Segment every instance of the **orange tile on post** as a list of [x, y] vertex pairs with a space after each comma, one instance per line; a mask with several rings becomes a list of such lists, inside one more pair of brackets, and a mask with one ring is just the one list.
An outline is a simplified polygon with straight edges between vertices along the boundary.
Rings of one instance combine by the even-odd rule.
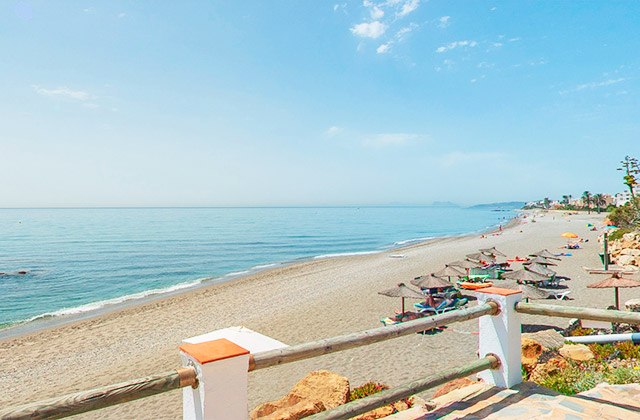
[[249, 350], [246, 349], [224, 338], [219, 339], [206, 342], [193, 344], [191, 343], [184, 343], [179, 348], [181, 351], [189, 355], [201, 364], [203, 364], [247, 354], [249, 354]]

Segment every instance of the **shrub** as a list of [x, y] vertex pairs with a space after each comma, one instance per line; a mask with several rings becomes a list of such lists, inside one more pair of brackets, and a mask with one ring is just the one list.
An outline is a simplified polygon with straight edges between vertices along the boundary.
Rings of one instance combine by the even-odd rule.
[[640, 359], [640, 345], [637, 345], [632, 342], [629, 341], [617, 343], [615, 347], [616, 347], [619, 352], [621, 359]]
[[572, 330], [569, 334], [571, 336], [583, 336], [592, 335], [594, 332], [594, 330], [585, 328], [579, 326]]
[[627, 228], [621, 228], [615, 230], [608, 235], [608, 237], [609, 241], [613, 241], [617, 240], [622, 239], [623, 235], [627, 233], [633, 232], [633, 229]]
[[632, 228], [638, 225], [638, 221], [640, 220], [639, 210], [640, 206], [640, 198], [635, 198], [636, 204], [635, 206], [630, 202], [622, 206], [613, 209], [609, 215], [609, 219], [617, 226], [621, 228]]
[[[358, 387], [351, 389], [350, 393], [349, 402], [369, 396], [390, 388], [387, 385], [371, 381], [364, 384]], [[399, 401], [406, 403], [404, 404], [409, 408], [413, 406], [413, 398], [406, 398]], [[390, 405], [394, 412], [398, 411], [394, 403], [390, 404]]]
[[604, 361], [609, 360], [613, 356], [617, 356], [618, 354], [616, 347], [612, 344], [602, 344], [594, 343], [588, 345], [588, 346], [595, 356], [596, 360], [600, 361]]

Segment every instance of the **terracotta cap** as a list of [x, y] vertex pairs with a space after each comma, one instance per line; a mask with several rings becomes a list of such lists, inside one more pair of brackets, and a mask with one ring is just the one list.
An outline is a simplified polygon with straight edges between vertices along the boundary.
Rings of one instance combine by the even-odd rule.
[[248, 350], [226, 339], [222, 338], [211, 341], [195, 344], [187, 343], [183, 343], [179, 348], [181, 351], [189, 355], [201, 364], [204, 364], [251, 353]]
[[521, 294], [523, 292], [519, 290], [495, 287], [486, 287], [488, 288], [478, 289], [474, 292], [481, 293], [491, 294], [505, 296], [517, 294]]

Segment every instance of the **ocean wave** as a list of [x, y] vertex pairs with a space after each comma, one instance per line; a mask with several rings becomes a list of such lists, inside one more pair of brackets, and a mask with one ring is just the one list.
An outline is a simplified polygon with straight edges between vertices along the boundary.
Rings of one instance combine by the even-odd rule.
[[70, 308], [64, 308], [59, 310], [38, 315], [28, 319], [22, 322], [28, 322], [53, 318], [56, 317], [81, 314], [101, 309], [110, 306], [124, 303], [129, 301], [142, 299], [150, 296], [169, 293], [193, 287], [205, 281], [213, 279], [212, 277], [205, 277], [194, 281], [181, 283], [171, 286], [165, 288], [148, 290], [141, 292], [114, 298], [90, 303]]
[[271, 264], [267, 264], [257, 265], [252, 267], [252, 270], [259, 270], [277, 266], [280, 264], [276, 263], [269, 263]]
[[432, 239], [436, 238], [432, 236], [429, 237], [425, 237], [410, 239], [399, 241], [394, 242], [394, 245], [398, 246], [401, 245], [407, 245], [407, 244], [423, 242]]
[[383, 252], [384, 251], [377, 250], [379, 251], [372, 251], [350, 252], [336, 253], [314, 256], [313, 259], [334, 258], [336, 257], [353, 256], [365, 255], [376, 254]]
[[224, 277], [230, 277], [239, 276], [245, 274], [247, 274], [251, 272], [251, 270], [242, 270], [244, 271], [231, 272], [224, 275]]

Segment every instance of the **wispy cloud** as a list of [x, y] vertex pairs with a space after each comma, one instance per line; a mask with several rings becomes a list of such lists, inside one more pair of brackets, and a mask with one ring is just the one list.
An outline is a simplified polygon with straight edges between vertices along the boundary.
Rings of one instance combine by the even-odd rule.
[[438, 47], [435, 51], [438, 53], [443, 53], [457, 48], [464, 47], [476, 47], [478, 44], [478, 42], [473, 40], [463, 40], [461, 41], [455, 41], [445, 45]]
[[350, 30], [354, 35], [365, 38], [370, 38], [374, 39], [378, 38], [384, 34], [387, 28], [387, 25], [382, 23], [379, 21], [375, 21], [371, 22], [366, 22], [354, 25]]
[[340, 134], [344, 131], [344, 129], [338, 126], [331, 126], [325, 131], [325, 135], [326, 135], [330, 137], [334, 137]]
[[398, 30], [394, 36], [388, 41], [378, 46], [376, 50], [377, 54], [382, 54], [389, 53], [393, 44], [403, 42], [411, 32], [419, 27], [419, 24], [413, 23], [409, 25]]
[[73, 90], [66, 87], [61, 87], [50, 89], [42, 87], [36, 85], [32, 85], [32, 87], [36, 93], [43, 96], [54, 97], [64, 97], [76, 100], [82, 101], [86, 101], [92, 99], [92, 95], [85, 91], [77, 90]]
[[[367, 14], [364, 21], [353, 24], [350, 28], [351, 33], [355, 36], [362, 38], [378, 39], [382, 38], [382, 42], [376, 48], [376, 53], [381, 54], [391, 53], [393, 44], [401, 42], [405, 40], [408, 34], [419, 26], [416, 22], [400, 27], [404, 18], [414, 12], [419, 6], [421, 0], [383, 0], [375, 2], [370, 0], [363, 0], [362, 6]], [[363, 41], [358, 47], [359, 52], [366, 45]], [[340, 6], [337, 3], [334, 7], [334, 11], [338, 10]], [[394, 35], [387, 35], [390, 33]]]
[[580, 84], [571, 89], [563, 90], [558, 92], [562, 95], [572, 92], [577, 92], [589, 90], [594, 90], [599, 88], [606, 87], [618, 84], [628, 80], [627, 78], [622, 77], [618, 78], [612, 78], [604, 80], [591, 82]]
[[439, 18], [438, 21], [439, 22], [437, 26], [444, 29], [450, 25], [450, 16], [443, 16]]
[[408, 15], [413, 12], [419, 7], [420, 1], [421, 0], [407, 0], [402, 6], [400, 10], [397, 14], [398, 17], [403, 17]]

